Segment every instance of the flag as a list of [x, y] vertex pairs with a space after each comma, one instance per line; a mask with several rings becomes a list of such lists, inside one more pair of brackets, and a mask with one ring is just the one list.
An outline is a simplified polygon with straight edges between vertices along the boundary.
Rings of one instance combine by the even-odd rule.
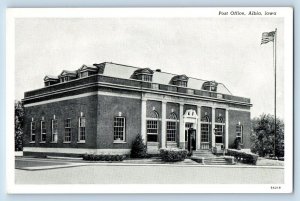
[[262, 33], [262, 37], [261, 44], [265, 44], [271, 41], [274, 41], [275, 33], [277, 32], [273, 31], [270, 31], [272, 32], [266, 32]]

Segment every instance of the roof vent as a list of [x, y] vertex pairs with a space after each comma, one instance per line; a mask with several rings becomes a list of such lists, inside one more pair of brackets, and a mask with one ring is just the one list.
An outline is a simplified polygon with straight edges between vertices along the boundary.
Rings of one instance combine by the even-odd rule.
[[156, 69], [155, 71], [157, 72], [161, 72], [161, 69]]

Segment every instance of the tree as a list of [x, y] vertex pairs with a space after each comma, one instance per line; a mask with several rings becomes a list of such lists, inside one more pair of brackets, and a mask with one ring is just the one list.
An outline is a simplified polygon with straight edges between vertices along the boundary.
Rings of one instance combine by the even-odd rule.
[[131, 157], [134, 158], [143, 158], [147, 157], [147, 147], [144, 143], [141, 135], [139, 134], [138, 134], [132, 145], [131, 153]]
[[252, 144], [251, 151], [257, 154], [262, 157], [273, 155], [274, 155], [274, 136], [275, 138], [275, 156], [278, 157], [284, 157], [284, 125], [283, 121], [277, 118], [276, 119], [276, 136], [275, 133], [275, 125], [274, 116], [270, 115], [262, 114], [261, 116], [252, 120], [252, 132], [251, 136]]
[[23, 135], [24, 117], [24, 110], [23, 103], [20, 101], [15, 101], [15, 151], [22, 151], [23, 149]]

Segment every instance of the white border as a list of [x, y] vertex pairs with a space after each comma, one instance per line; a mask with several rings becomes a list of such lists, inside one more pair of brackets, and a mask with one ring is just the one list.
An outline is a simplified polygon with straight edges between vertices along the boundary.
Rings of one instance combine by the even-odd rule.
[[[71, 8], [37, 8], [23, 9], [19, 8], [13, 9], [7, 9], [6, 42], [6, 59], [7, 63], [6, 74], [6, 152], [7, 193], [13, 193], [25, 194], [32, 193], [124, 193], [291, 193], [293, 190], [293, 86], [293, 9], [285, 7], [264, 7], [236, 7], [232, 8], [228, 7], [223, 8], [83, 8]], [[161, 184], [129, 184], [123, 185], [120, 189], [120, 184], [114, 185], [100, 184], [94, 185], [65, 185], [16, 185], [14, 171], [14, 111], [14, 99], [15, 89], [14, 85], [15, 67], [14, 59], [15, 37], [15, 18], [22, 18], [88, 18], [111, 17], [183, 17], [187, 18], [202, 17], [230, 17], [243, 17], [247, 18], [256, 16], [238, 16], [234, 15], [222, 16], [217, 15], [220, 9], [223, 11], [243, 11], [247, 13], [253, 10], [258, 11], [271, 10], [277, 12], [276, 18], [284, 18], [284, 62], [285, 72], [284, 77], [285, 113], [284, 117], [285, 121], [285, 145], [285, 149], [286, 157], [285, 155], [284, 185], [273, 184], [282, 188], [278, 190], [271, 190], [271, 184], [256, 185], [210, 184], [173, 185]], [[259, 16], [263, 18], [268, 16]]]

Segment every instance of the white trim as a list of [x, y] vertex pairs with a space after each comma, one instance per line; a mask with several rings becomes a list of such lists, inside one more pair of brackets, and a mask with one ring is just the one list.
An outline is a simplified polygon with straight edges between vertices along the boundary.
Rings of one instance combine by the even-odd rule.
[[133, 95], [129, 95], [117, 93], [111, 92], [97, 91], [95, 92], [90, 92], [77, 95], [70, 96], [59, 98], [43, 101], [42, 101], [35, 103], [25, 104], [24, 107], [29, 107], [46, 104], [51, 103], [68, 100], [85, 97], [96, 95], [103, 95], [117, 97], [127, 98], [136, 99], [141, 99], [141, 97], [139, 96]]
[[130, 153], [130, 149], [95, 149], [77, 148], [59, 148], [33, 147], [24, 147], [23, 150], [23, 152], [27, 152], [46, 153], [56, 153], [75, 154], [83, 154], [87, 153], [102, 154], [128, 154]]

